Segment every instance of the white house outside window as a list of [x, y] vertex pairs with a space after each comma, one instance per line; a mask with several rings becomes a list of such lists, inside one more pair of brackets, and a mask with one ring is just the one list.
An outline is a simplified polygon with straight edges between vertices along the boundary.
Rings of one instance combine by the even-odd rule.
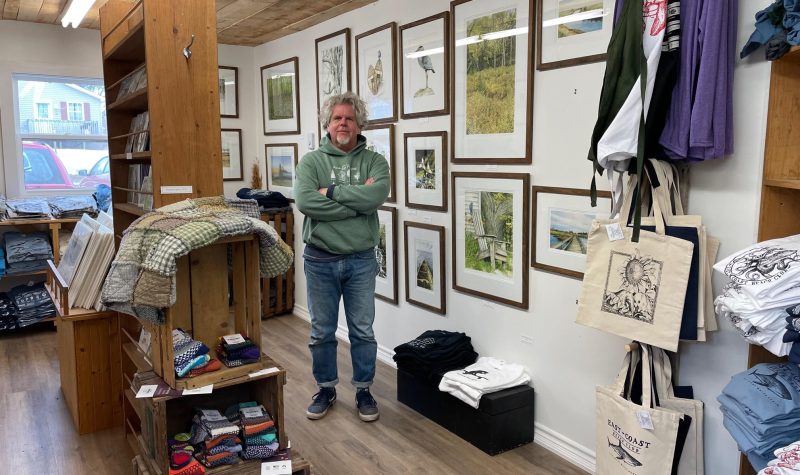
[[48, 102], [36, 102], [36, 118], [41, 119], [50, 119], [51, 117], [50, 110], [51, 112], [51, 104]]
[[68, 114], [68, 120], [75, 121], [84, 121], [84, 103], [69, 103], [68, 106], [69, 107]]

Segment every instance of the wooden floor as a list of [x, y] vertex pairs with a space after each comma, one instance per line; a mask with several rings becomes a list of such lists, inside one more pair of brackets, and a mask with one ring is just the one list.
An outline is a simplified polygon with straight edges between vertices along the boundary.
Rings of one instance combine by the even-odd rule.
[[[347, 344], [339, 344], [339, 373], [338, 400], [324, 420], [312, 421], [305, 418], [305, 410], [316, 388], [310, 371], [310, 357], [306, 344], [309, 330], [308, 323], [296, 317], [284, 316], [265, 320], [262, 324], [264, 350], [288, 370], [288, 380], [285, 390], [285, 423], [292, 443], [313, 465], [315, 474], [399, 474], [422, 473], [453, 474], [547, 474], [574, 475], [587, 473], [537, 445], [532, 444], [492, 457], [396, 401], [395, 369], [380, 363], [372, 390], [381, 411], [380, 420], [374, 423], [361, 423], [356, 414], [353, 387], [349, 384], [352, 374]], [[119, 429], [78, 437], [60, 393], [55, 331], [43, 331], [0, 336], [0, 472], [17, 475], [62, 474], [129, 474], [132, 455]]]

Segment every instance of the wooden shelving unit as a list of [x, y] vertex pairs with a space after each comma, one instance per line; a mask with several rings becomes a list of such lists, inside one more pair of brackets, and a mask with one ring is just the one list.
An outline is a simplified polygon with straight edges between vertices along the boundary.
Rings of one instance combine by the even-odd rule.
[[[758, 240], [763, 241], [792, 235], [800, 234], [800, 133], [793, 129], [793, 118], [800, 114], [800, 47], [794, 47], [784, 57], [772, 63], [769, 104], [766, 136], [758, 236]], [[748, 357], [748, 368], [756, 364], [766, 362], [784, 362], [787, 358], [779, 358], [760, 346], [750, 345]], [[745, 456], [741, 455], [739, 475], [756, 475], [755, 471]]]

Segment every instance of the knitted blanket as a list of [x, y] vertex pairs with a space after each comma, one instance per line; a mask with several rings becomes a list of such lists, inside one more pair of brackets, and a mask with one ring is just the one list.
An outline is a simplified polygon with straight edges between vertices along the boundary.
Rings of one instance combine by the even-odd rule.
[[186, 200], [162, 207], [137, 219], [124, 233], [120, 247], [107, 275], [102, 292], [102, 303], [111, 309], [125, 313], [159, 324], [164, 324], [164, 309], [174, 304], [176, 300], [176, 283], [177, 259], [196, 249], [209, 245], [221, 238], [241, 235], [254, 234], [258, 236], [260, 248], [260, 272], [262, 277], [275, 277], [285, 272], [293, 261], [293, 252], [272, 227], [255, 216], [245, 214], [242, 209], [250, 209], [252, 203], [243, 203], [239, 200], [227, 200], [223, 197], [211, 197]]

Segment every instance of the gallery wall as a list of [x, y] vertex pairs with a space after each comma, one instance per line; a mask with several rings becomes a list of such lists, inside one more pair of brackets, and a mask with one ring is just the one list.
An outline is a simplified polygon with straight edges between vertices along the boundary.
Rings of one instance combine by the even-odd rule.
[[[579, 280], [530, 268], [529, 310], [521, 310], [452, 290], [451, 268], [451, 211], [440, 213], [405, 208], [402, 161], [402, 138], [404, 133], [450, 130], [450, 116], [397, 121], [395, 128], [397, 195], [398, 229], [407, 221], [445, 226], [447, 315], [442, 316], [406, 303], [402, 250], [399, 254], [399, 305], [377, 301], [375, 326], [380, 358], [391, 364], [392, 348], [431, 328], [467, 332], [480, 355], [497, 357], [528, 366], [536, 393], [535, 441], [591, 471], [594, 465], [594, 386], [610, 382], [621, 364], [625, 340], [575, 324], [576, 303], [581, 289]], [[755, 56], [737, 64], [734, 91], [736, 154], [723, 160], [692, 165], [690, 180], [689, 212], [703, 215], [710, 233], [722, 241], [721, 256], [755, 241], [769, 76], [769, 65]], [[450, 165], [450, 171], [530, 173], [531, 185], [587, 189], [592, 171], [585, 157], [597, 109], [605, 63], [597, 63], [535, 73], [532, 127], [533, 165]], [[313, 133], [318, 143], [316, 116], [315, 39], [348, 27], [353, 37], [394, 20], [398, 26], [451, 9], [448, 0], [379, 1], [308, 29], [255, 48], [255, 75], [261, 66], [299, 56], [301, 133], [274, 137], [258, 136], [261, 164], [264, 143], [296, 142], [301, 156], [309, 150], [308, 135]], [[694, 385], [695, 395], [706, 402], [705, 431], [706, 470], [710, 475], [736, 473], [739, 460], [735, 444], [724, 429], [715, 399], [732, 374], [746, 369], [746, 345], [728, 322], [720, 321], [720, 331], [711, 335], [708, 343], [681, 344], [678, 382]], [[738, 47], [742, 46], [752, 30], [752, 16], [769, 2], [761, 0], [754, 2], [740, 1]], [[296, 261], [296, 313], [308, 319], [305, 281], [302, 270], [302, 257]], [[301, 232], [302, 216], [296, 211], [296, 234]], [[352, 64], [355, 69], [355, 41], [351, 40]], [[295, 251], [301, 257], [303, 244], [297, 240]], [[339, 337], [347, 335], [342, 316]], [[396, 395], [377, 393], [378, 400]], [[398, 250], [405, 248], [400, 232]], [[715, 290], [722, 285], [715, 277]], [[599, 185], [608, 189], [602, 178]]]

